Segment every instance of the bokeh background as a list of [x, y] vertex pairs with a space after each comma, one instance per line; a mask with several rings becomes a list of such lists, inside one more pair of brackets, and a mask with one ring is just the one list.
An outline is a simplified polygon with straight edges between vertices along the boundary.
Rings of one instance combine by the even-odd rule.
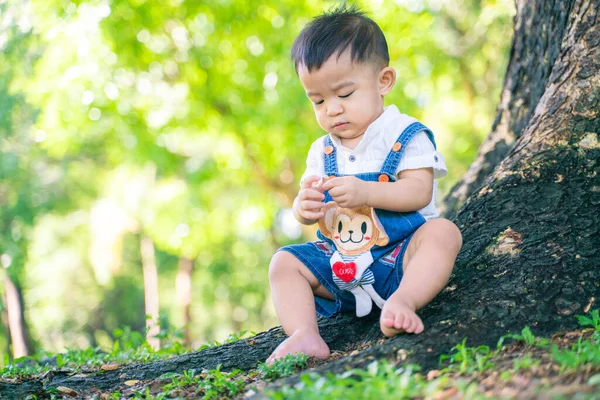
[[[148, 0], [0, 0], [0, 283], [0, 359], [44, 350], [112, 346], [115, 329], [127, 327], [144, 333], [147, 325], [177, 330], [191, 347], [226, 338], [232, 332], [264, 330], [278, 323], [269, 298], [267, 271], [271, 254], [281, 245], [313, 238], [314, 228], [297, 225], [290, 210], [311, 142], [322, 135], [289, 59], [290, 43], [312, 17], [339, 3], [334, 1]], [[357, 2], [381, 27], [388, 40], [392, 65], [399, 75], [396, 87], [386, 100], [432, 127], [451, 174], [440, 181], [440, 199], [466, 170], [491, 126], [507, 63], [515, 9], [512, 0], [381, 0]]]

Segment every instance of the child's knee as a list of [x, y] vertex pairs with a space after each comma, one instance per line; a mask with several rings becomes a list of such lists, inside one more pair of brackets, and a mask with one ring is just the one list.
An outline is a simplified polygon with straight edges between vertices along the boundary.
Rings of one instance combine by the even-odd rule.
[[272, 258], [269, 267], [269, 280], [272, 281], [276, 279], [287, 272], [286, 269], [286, 258], [290, 254], [284, 251], [280, 251], [275, 253]]
[[269, 279], [271, 282], [282, 278], [286, 279], [290, 277], [290, 275], [299, 276], [307, 280], [313, 290], [321, 285], [320, 283], [316, 278], [301, 261], [292, 254], [286, 251], [278, 251], [272, 258], [269, 267]]
[[462, 246], [462, 234], [456, 225], [452, 222], [443, 218], [428, 221], [436, 226], [432, 226], [430, 232], [435, 237], [435, 241], [438, 246], [443, 246], [454, 252], [458, 253]]
[[274, 254], [271, 260], [269, 267], [269, 278], [271, 281], [280, 277], [284, 276], [288, 276], [291, 274], [297, 275], [296, 274], [300, 273], [299, 267], [302, 266], [301, 262], [292, 254], [286, 251], [279, 251]]

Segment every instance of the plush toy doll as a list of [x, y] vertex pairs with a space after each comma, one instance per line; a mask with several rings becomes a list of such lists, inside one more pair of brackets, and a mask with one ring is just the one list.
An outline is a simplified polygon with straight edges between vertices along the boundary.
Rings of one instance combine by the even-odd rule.
[[374, 281], [373, 273], [369, 268], [373, 261], [373, 257], [370, 250], [375, 246], [384, 246], [388, 243], [389, 239], [373, 208], [366, 206], [351, 209], [338, 207], [335, 202], [331, 201], [324, 206], [325, 215], [319, 221], [319, 227], [322, 234], [334, 242], [336, 249], [330, 260], [334, 281], [340, 289], [350, 291], [356, 298], [356, 316], [361, 317], [369, 314], [372, 308], [372, 300], [378, 307], [382, 308], [385, 301], [377, 294], [372, 285]]

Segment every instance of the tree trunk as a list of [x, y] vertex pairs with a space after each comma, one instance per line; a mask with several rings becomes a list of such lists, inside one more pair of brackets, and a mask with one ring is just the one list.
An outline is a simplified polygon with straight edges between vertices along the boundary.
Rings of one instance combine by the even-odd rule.
[[445, 200], [441, 211], [449, 217], [460, 208], [464, 202], [484, 181], [501, 161], [505, 158], [517, 139], [521, 137], [541, 97], [544, 93], [556, 60], [560, 52], [562, 42], [574, 1], [560, 1], [532, 0], [533, 1], [516, 1], [517, 11], [509, 62], [500, 101], [491, 131], [480, 147], [478, 156], [462, 179], [454, 186]]
[[154, 244], [152, 240], [146, 236], [142, 236], [140, 240], [141, 253], [144, 283], [145, 307], [147, 333], [146, 334], [147, 341], [154, 350], [160, 349], [160, 339], [156, 337], [160, 332], [160, 328], [158, 324], [159, 320], [159, 302], [158, 279]]
[[6, 339], [5, 348], [4, 352], [10, 356], [12, 352], [11, 348], [10, 333], [9, 321], [7, 305], [8, 304], [7, 300], [6, 293], [3, 293], [1, 297], [2, 305], [1, 303], [2, 308], [0, 313], [0, 317], [2, 322], [2, 334]]
[[178, 302], [183, 312], [184, 322], [183, 330], [184, 336], [184, 341], [188, 346], [191, 345], [190, 331], [191, 321], [191, 310], [192, 288], [192, 282], [193, 260], [182, 256], [179, 261], [179, 267], [176, 279], [176, 290]]
[[14, 359], [31, 354], [31, 344], [28, 335], [25, 319], [21, 289], [8, 273], [5, 276], [5, 289], [8, 319], [8, 323], [10, 334], [10, 338], [12, 345], [12, 350]]
[[[600, 163], [600, 37], [598, 1], [584, 0], [517, 0], [514, 40], [501, 103], [491, 135], [466, 179], [455, 190], [449, 200], [449, 209], [457, 209], [453, 219], [463, 232], [464, 244], [447, 288], [419, 312], [426, 330], [418, 335], [400, 335], [358, 353], [317, 367], [314, 372], [341, 372], [354, 367], [364, 367], [374, 359], [387, 359], [397, 362], [414, 362], [426, 369], [437, 367], [440, 354], [446, 353], [466, 336], [468, 345], [495, 345], [500, 336], [530, 326], [535, 335], [545, 336], [578, 327], [574, 314], [583, 314], [598, 306], [600, 295]], [[201, 364], [207, 367], [223, 362], [223, 370], [253, 368], [284, 338], [279, 328], [239, 342], [169, 360], [178, 363], [178, 372]], [[332, 349], [351, 349], [368, 340], [381, 338], [376, 313], [361, 320], [347, 314], [332, 320], [320, 320], [320, 331]], [[104, 374], [97, 379], [69, 377], [66, 386], [95, 385], [104, 387]], [[149, 367], [143, 365], [144, 378], [158, 375], [161, 370], [149, 372]], [[298, 381], [298, 375], [278, 382], [274, 386]], [[500, 139], [507, 132], [515, 139]]]

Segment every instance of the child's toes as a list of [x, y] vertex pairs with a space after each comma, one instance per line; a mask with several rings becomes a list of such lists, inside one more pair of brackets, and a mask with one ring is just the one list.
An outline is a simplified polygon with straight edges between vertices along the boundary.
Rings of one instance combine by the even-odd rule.
[[388, 328], [393, 328], [395, 324], [395, 316], [390, 312], [386, 310], [382, 315], [381, 317], [381, 321], [382, 325]]
[[422, 322], [423, 321], [419, 321], [417, 325], [417, 327], [415, 331], [415, 333], [419, 334], [419, 333], [423, 332], [424, 328], [424, 326]]
[[412, 333], [414, 333], [415, 332], [418, 325], [418, 321], [413, 317], [411, 320], [409, 327], [407, 328], [407, 332]]
[[399, 329], [403, 329], [403, 327], [406, 322], [404, 315], [402, 313], [398, 313], [396, 316], [394, 326], [394, 328]]
[[409, 316], [405, 316], [404, 319], [404, 321], [402, 327], [405, 331], [410, 327], [411, 323], [411, 318]]

